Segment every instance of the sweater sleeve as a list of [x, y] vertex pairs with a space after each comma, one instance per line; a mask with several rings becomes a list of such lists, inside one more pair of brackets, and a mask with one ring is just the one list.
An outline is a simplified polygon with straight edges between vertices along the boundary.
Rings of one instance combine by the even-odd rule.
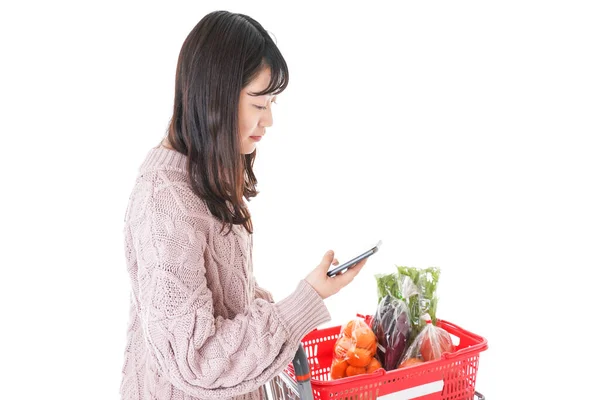
[[255, 390], [280, 373], [292, 359], [303, 336], [331, 318], [321, 298], [306, 281], [302, 280], [291, 294], [280, 302], [270, 303], [261, 299], [254, 299], [242, 313], [229, 320], [214, 316], [213, 297], [206, 280], [206, 266], [210, 256], [207, 250], [207, 238], [212, 232], [206, 229], [206, 217], [183, 212], [177, 206], [173, 207], [154, 197], [147, 204], [146, 213], [133, 241], [137, 244], [139, 279], [140, 312], [143, 331], [149, 353], [159, 372], [175, 386], [189, 395], [201, 398], [228, 398]]

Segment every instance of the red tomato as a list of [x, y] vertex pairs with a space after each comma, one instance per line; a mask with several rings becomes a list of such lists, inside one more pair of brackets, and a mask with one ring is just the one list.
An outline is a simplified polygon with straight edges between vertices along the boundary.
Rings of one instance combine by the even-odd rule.
[[402, 368], [420, 364], [424, 362], [424, 361], [419, 358], [409, 358], [398, 366], [398, 368]]
[[[454, 352], [454, 347], [450, 335], [448, 332], [441, 328], [432, 326], [432, 327], [425, 331], [423, 339], [420, 348], [421, 355], [424, 361], [429, 361], [441, 358], [441, 355], [445, 352]], [[429, 338], [433, 334], [433, 341]]]

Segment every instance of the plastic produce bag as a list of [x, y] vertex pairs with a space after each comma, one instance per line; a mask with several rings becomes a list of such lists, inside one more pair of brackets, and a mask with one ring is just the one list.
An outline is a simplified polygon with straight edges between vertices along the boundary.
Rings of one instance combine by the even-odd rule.
[[[440, 269], [436, 267], [431, 267], [423, 269], [401, 266], [397, 266], [398, 276], [399, 281], [398, 285], [401, 298], [405, 299], [409, 307], [411, 319], [411, 336], [408, 344], [412, 344], [415, 338], [425, 326], [425, 320], [430, 319], [435, 326], [437, 319], [436, 313], [438, 300], [437, 293], [437, 289], [440, 273]], [[428, 318], [422, 318], [428, 314]]]
[[402, 298], [401, 291], [399, 285], [398, 274], [394, 273], [389, 274], [376, 274], [375, 276], [377, 284], [378, 300], [378, 305], [384, 297], [389, 295], [390, 296], [400, 299]]
[[440, 359], [445, 352], [454, 352], [455, 348], [450, 335], [447, 331], [440, 327], [435, 326], [430, 319], [426, 319], [425, 326], [415, 339], [406, 352], [398, 366], [399, 369], [413, 364]]
[[405, 352], [411, 327], [409, 312], [407, 304], [403, 301], [388, 294], [381, 299], [373, 319], [372, 328], [377, 340], [377, 350], [376, 357], [386, 371], [395, 369]]
[[334, 347], [333, 359], [331, 369], [331, 379], [336, 379], [373, 372], [382, 366], [378, 360], [374, 358], [377, 348], [377, 340], [374, 333], [364, 320], [357, 318], [347, 323], [342, 329]]

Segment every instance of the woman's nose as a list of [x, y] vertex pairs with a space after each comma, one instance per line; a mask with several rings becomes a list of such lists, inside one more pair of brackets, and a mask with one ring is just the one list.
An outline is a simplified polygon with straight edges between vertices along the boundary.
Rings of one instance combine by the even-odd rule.
[[263, 127], [268, 127], [272, 126], [273, 122], [271, 107], [268, 107], [263, 114], [260, 125]]

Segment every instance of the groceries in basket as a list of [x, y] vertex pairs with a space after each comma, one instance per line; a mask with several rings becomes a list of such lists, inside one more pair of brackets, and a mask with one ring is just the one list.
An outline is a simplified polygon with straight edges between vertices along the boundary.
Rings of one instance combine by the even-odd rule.
[[[311, 370], [310, 387], [307, 393], [313, 393], [315, 399], [343, 400], [344, 398], [371, 399], [387, 397], [413, 397], [417, 391], [421, 398], [448, 400], [482, 398], [476, 391], [476, 385], [480, 353], [488, 348], [487, 339], [442, 319], [438, 319], [436, 327], [442, 328], [450, 334], [456, 347], [451, 357], [426, 362], [416, 357], [407, 361], [404, 367], [388, 371], [381, 368], [369, 374], [345, 377], [332, 380], [329, 372], [334, 354], [334, 348], [346, 326], [337, 325], [314, 330], [302, 339], [302, 344], [306, 352], [308, 364]], [[286, 397], [274, 397], [278, 399], [298, 399], [295, 366], [298, 360], [293, 360], [282, 374], [286, 377], [272, 386], [274, 392]], [[356, 314], [369, 326], [373, 316]], [[342, 354], [349, 349], [338, 349]]]
[[[401, 368], [427, 361], [431, 361], [441, 359], [443, 353], [448, 352], [454, 352], [455, 349], [450, 335], [445, 329], [433, 325], [431, 320], [427, 319], [425, 327], [421, 331], [407, 350], [398, 368]], [[426, 314], [423, 318], [427, 318]]]
[[[438, 300], [436, 291], [440, 273], [439, 268], [434, 267], [422, 269], [411, 267], [397, 266], [397, 272], [389, 274], [379, 274], [375, 276], [377, 284], [378, 300], [378, 305], [373, 319], [372, 328], [378, 340], [378, 348], [376, 357], [387, 372], [396, 369], [404, 358], [406, 351], [426, 325], [425, 320], [437, 321], [436, 314]], [[404, 365], [418, 363], [419, 360], [415, 359]]]
[[351, 321], [343, 327], [334, 347], [333, 361], [331, 367], [331, 380], [339, 379], [351, 376], [371, 373], [380, 368], [390, 371], [440, 359], [443, 353], [455, 351], [450, 335], [442, 327], [438, 327], [436, 314], [438, 301], [437, 288], [441, 269], [434, 267], [422, 269], [397, 265], [394, 273], [376, 275], [378, 302], [376, 310], [369, 325], [365, 320], [358, 318]]
[[342, 329], [336, 342], [334, 348], [333, 360], [331, 368], [331, 379], [336, 379], [370, 373], [382, 367], [379, 361], [374, 357], [377, 347], [377, 340], [374, 333], [364, 320], [357, 318], [347, 323]]
[[[397, 265], [390, 274], [376, 275], [378, 297], [374, 313], [363, 316], [357, 313], [357, 318], [342, 326], [335, 326], [314, 330], [301, 341], [307, 350], [312, 375], [310, 381], [315, 398], [339, 400], [349, 397], [368, 398], [395, 396], [406, 398], [418, 394], [420, 398], [433, 398], [443, 400], [472, 399], [476, 394], [476, 377], [479, 365], [479, 354], [488, 348], [486, 339], [436, 316], [438, 298], [436, 292], [440, 271], [437, 267], [421, 269]], [[285, 373], [292, 383], [295, 375], [294, 365], [290, 364]], [[452, 352], [451, 358], [443, 355], [448, 352]]]
[[436, 267], [432, 267], [421, 269], [413, 267], [397, 266], [397, 278], [399, 281], [400, 295], [408, 304], [411, 316], [411, 334], [409, 338], [409, 346], [414, 341], [416, 337], [425, 326], [425, 320], [423, 316], [428, 314], [433, 324], [436, 325], [437, 319], [436, 313], [438, 300], [437, 295], [437, 286], [440, 275], [440, 269]]
[[390, 370], [395, 369], [405, 352], [410, 330], [410, 320], [408, 306], [404, 301], [392, 296], [391, 294], [387, 294], [380, 301], [373, 319], [372, 325], [372, 329], [376, 336], [378, 344], [376, 356], [385, 370]]

